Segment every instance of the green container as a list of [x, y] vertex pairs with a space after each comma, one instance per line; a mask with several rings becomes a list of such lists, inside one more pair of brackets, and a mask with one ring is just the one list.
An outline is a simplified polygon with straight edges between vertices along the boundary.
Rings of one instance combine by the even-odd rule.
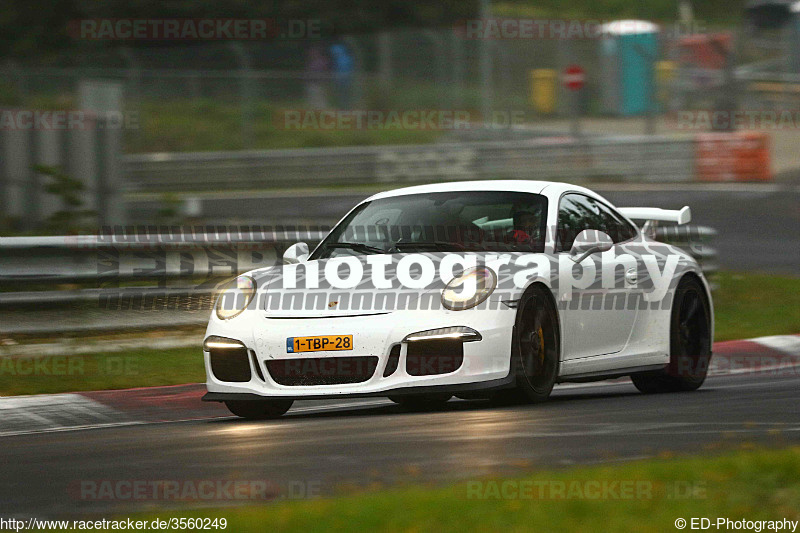
[[603, 77], [602, 90], [604, 109], [610, 113], [628, 116], [645, 114], [657, 108], [656, 71], [655, 67], [659, 57], [658, 27], [654, 24], [644, 21], [618, 21], [604, 25], [601, 46], [601, 63], [603, 67]]

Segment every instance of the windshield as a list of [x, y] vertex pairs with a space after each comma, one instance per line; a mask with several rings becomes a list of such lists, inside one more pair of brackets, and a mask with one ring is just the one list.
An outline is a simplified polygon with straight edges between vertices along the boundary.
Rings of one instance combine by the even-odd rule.
[[402, 253], [432, 251], [506, 251], [543, 252], [547, 209], [547, 199], [542, 195], [516, 192], [494, 191], [473, 191], [418, 194], [386, 198], [363, 203], [353, 211], [337, 226], [314, 252], [310, 259], [377, 253]]

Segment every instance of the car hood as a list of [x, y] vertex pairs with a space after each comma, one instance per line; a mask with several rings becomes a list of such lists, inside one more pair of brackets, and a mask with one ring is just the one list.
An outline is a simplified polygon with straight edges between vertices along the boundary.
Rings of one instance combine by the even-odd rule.
[[[259, 298], [258, 308], [264, 310], [269, 318], [305, 318], [361, 316], [387, 313], [402, 309], [442, 309], [440, 295], [450, 278], [451, 262], [444, 264], [446, 281], [442, 279], [442, 262], [450, 253], [422, 253], [414, 255], [433, 265], [435, 269], [433, 279], [421, 286], [411, 287], [401, 285], [397, 278], [398, 261], [412, 254], [390, 254], [384, 255], [341, 257], [309, 261], [301, 264], [281, 265], [252, 273], [257, 282]], [[353, 266], [355, 270], [361, 269], [360, 282], [351, 287], [328, 277], [326, 273], [339, 272], [339, 279], [346, 280], [350, 272], [349, 262], [358, 264]], [[472, 259], [479, 265], [484, 264], [491, 268], [497, 259], [498, 253], [470, 253], [458, 255]], [[381, 278], [391, 283], [391, 287], [379, 288], [374, 281], [379, 275], [381, 268], [385, 274]], [[412, 279], [421, 279], [422, 268], [414, 263], [409, 270]], [[370, 259], [386, 261], [385, 267], [374, 266]], [[451, 270], [457, 272], [464, 267], [458, 264]]]

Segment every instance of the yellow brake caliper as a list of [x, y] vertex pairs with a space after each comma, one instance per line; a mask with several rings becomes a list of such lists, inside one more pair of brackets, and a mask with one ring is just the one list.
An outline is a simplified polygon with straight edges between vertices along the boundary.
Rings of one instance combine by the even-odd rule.
[[542, 328], [540, 327], [537, 332], [539, 340], [539, 348], [538, 353], [540, 361], [542, 365], [544, 364], [545, 352], [543, 332]]

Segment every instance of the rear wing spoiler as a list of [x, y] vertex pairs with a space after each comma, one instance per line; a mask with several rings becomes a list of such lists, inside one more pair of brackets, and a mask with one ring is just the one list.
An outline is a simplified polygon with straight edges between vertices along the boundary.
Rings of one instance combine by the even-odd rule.
[[641, 207], [634, 207], [618, 208], [619, 212], [630, 219], [637, 220], [643, 220], [649, 222], [659, 221], [662, 222], [672, 222], [680, 225], [689, 223], [691, 220], [691, 210], [689, 206], [685, 206], [679, 210], [667, 210], [659, 208]]

